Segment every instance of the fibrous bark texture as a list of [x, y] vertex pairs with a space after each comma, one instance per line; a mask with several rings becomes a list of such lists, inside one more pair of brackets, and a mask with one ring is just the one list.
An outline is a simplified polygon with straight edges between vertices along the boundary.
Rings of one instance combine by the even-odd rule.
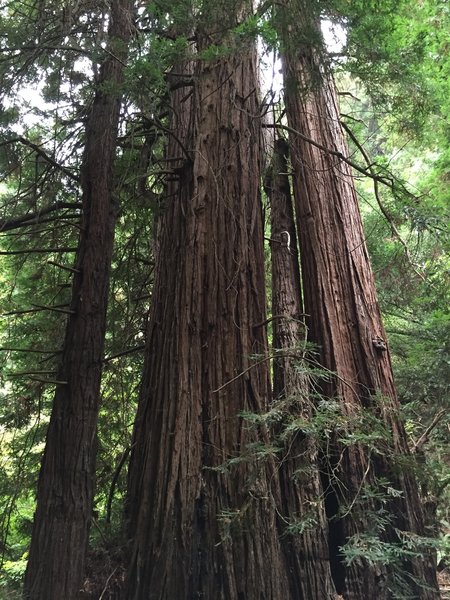
[[[279, 22], [284, 44], [285, 97], [290, 133], [294, 179], [294, 190], [300, 242], [305, 311], [308, 315], [309, 339], [318, 344], [321, 364], [335, 375], [323, 389], [324, 396], [338, 401], [347, 431], [357, 428], [369, 413], [379, 417], [392, 436], [374, 448], [357, 440], [345, 444], [335, 443], [333, 456], [326, 465], [328, 476], [325, 480], [331, 532], [330, 545], [336, 556], [347, 541], [362, 535], [379, 535], [382, 542], [401, 546], [402, 531], [424, 535], [423, 517], [416, 482], [403, 466], [408, 456], [405, 432], [399, 419], [399, 409], [372, 272], [367, 252], [352, 174], [347, 164], [329, 153], [326, 148], [346, 156], [347, 150], [340, 124], [336, 93], [332, 79], [321, 60], [322, 44], [319, 22], [308, 3], [298, 0], [279, 12]], [[366, 598], [386, 599], [395, 597], [395, 589], [403, 585], [414, 598], [429, 599], [438, 597], [432, 561], [427, 559], [410, 560], [406, 559], [387, 566], [381, 561], [374, 565], [361, 558], [345, 566], [336, 559], [333, 570], [336, 585], [346, 600]], [[399, 490], [400, 497], [389, 496], [388, 488]], [[381, 513], [393, 515], [380, 526]], [[377, 502], [375, 495], [385, 492], [382, 502]]]
[[320, 477], [317, 441], [301, 431], [301, 421], [307, 424], [314, 414], [309, 378], [305, 368], [306, 334], [302, 304], [296, 232], [288, 171], [288, 143], [282, 138], [275, 140], [272, 163], [265, 179], [265, 189], [270, 202], [271, 231], [273, 340], [274, 361], [273, 366], [274, 377], [272, 410], [277, 416], [274, 437], [282, 437], [284, 428], [288, 428], [297, 422], [300, 426], [283, 442], [278, 470], [281, 490], [280, 501], [280, 525], [282, 533], [282, 543], [291, 573], [290, 583], [293, 597], [299, 600], [335, 598], [334, 585], [332, 581], [328, 545], [328, 525], [325, 511], [324, 496]]
[[81, 175], [82, 181], [83, 203], [80, 240], [72, 291], [71, 312], [66, 329], [62, 359], [57, 378], [62, 383], [57, 385], [38, 484], [37, 501], [29, 558], [25, 579], [24, 597], [30, 600], [71, 600], [77, 598], [82, 585], [94, 489], [96, 434], [110, 266], [113, 247], [116, 207], [113, 197], [113, 171], [120, 106], [120, 88], [123, 76], [123, 63], [131, 30], [131, 3], [127, 0], [113, 0], [110, 14], [109, 51], [101, 68], [99, 85], [94, 101], [86, 132], [86, 143]]
[[252, 429], [239, 415], [243, 411], [258, 413], [266, 409], [269, 393], [267, 361], [260, 358], [266, 355], [263, 239], [259, 184], [260, 162], [260, 128], [255, 49], [245, 43], [237, 48], [231, 36], [215, 33], [229, 30], [236, 15], [226, 11], [218, 2], [205, 3], [205, 24], [196, 33], [199, 54], [212, 43], [227, 47], [222, 58], [196, 62], [194, 94], [179, 89], [172, 93], [173, 127], [176, 134], [169, 143], [169, 158], [183, 154], [179, 140], [190, 156], [177, 168], [178, 180], [167, 185], [166, 207], [159, 224], [157, 268], [148, 334], [148, 343], [129, 474], [128, 512], [131, 540], [128, 600], [190, 600], [194, 598], [221, 600], [284, 600], [290, 597], [287, 571], [278, 536], [274, 495], [278, 495], [277, 480], [269, 459], [258, 458], [258, 443], [264, 433]]

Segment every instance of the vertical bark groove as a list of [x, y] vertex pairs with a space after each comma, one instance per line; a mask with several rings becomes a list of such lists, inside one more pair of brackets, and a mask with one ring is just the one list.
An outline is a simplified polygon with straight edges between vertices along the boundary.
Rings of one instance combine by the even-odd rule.
[[[288, 142], [278, 138], [275, 142], [272, 163], [265, 181], [265, 188], [270, 201], [271, 225], [272, 287], [272, 312], [276, 316], [273, 322], [273, 349], [279, 356], [274, 362], [274, 407], [281, 411], [286, 427], [292, 419], [300, 418], [309, 421], [313, 415], [312, 399], [308, 376], [301, 370], [306, 338], [301, 294], [297, 242], [288, 171]], [[297, 430], [284, 444], [279, 471], [281, 494], [280, 513], [281, 537], [291, 573], [290, 581], [292, 597], [299, 600], [322, 599], [335, 599], [335, 590], [331, 575], [330, 560], [328, 545], [328, 525], [325, 512], [324, 495], [320, 478], [317, 441]]]

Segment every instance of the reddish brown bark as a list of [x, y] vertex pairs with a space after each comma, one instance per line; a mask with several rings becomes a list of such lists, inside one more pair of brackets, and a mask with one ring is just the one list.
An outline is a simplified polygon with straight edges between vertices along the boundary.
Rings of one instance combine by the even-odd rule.
[[[233, 14], [220, 15], [220, 28], [214, 9], [223, 10], [219, 3], [212, 2], [205, 5], [210, 29], [196, 32], [200, 52], [212, 43], [229, 46], [225, 56], [215, 61], [197, 61], [194, 95], [186, 100], [186, 91], [172, 93], [173, 115], [195, 114], [195, 125], [176, 121], [176, 136], [189, 151], [191, 160], [179, 171], [179, 181], [168, 186], [165, 212], [158, 227], [160, 244], [152, 310], [149, 323], [147, 355], [135, 431], [129, 478], [129, 513], [132, 542], [128, 599], [188, 600], [195, 598], [226, 600], [290, 599], [287, 572], [277, 533], [274, 494], [278, 494], [276, 480], [268, 461], [255, 460], [255, 454], [224, 472], [223, 464], [246, 453], [248, 444], [259, 440], [261, 436], [238, 416], [241, 411], [261, 412], [266, 408], [269, 392], [267, 361], [250, 358], [256, 354], [267, 354], [266, 337], [261, 324], [265, 319], [262, 225], [259, 185], [260, 161], [260, 130], [255, 49], [244, 44], [238, 52], [224, 32], [233, 24]], [[168, 152], [179, 157], [181, 148], [172, 139]]]
[[[271, 229], [273, 341], [273, 352], [280, 356], [273, 362], [274, 380], [274, 399], [272, 408], [280, 415], [276, 435], [280, 436], [284, 428], [296, 420], [304, 419], [306, 423], [314, 416], [308, 375], [302, 370], [305, 352], [306, 331], [302, 306], [296, 232], [288, 172], [288, 143], [280, 138], [275, 142], [272, 164], [265, 182], [265, 188], [270, 201]], [[280, 505], [282, 540], [291, 575], [290, 581], [293, 598], [300, 600], [317, 599], [332, 599], [336, 597], [331, 574], [328, 540], [328, 525], [325, 510], [324, 495], [320, 478], [317, 440], [298, 430], [287, 439], [282, 450], [278, 469], [281, 490]]]
[[[336, 93], [332, 79], [320, 61], [322, 41], [318, 22], [308, 3], [298, 0], [289, 4], [289, 13], [280, 11], [280, 27], [284, 41], [285, 98], [289, 125], [292, 130], [290, 137], [294, 175], [294, 189], [300, 239], [305, 306], [312, 340], [320, 346], [321, 364], [338, 375], [323, 390], [326, 396], [338, 399], [350, 430], [367, 410], [380, 417], [392, 433], [392, 444], [387, 444], [383, 452], [372, 452], [359, 444], [335, 447], [336, 456], [329, 466], [334, 472], [329, 481], [334, 490], [328, 497], [329, 516], [337, 515], [339, 508], [352, 507], [341, 519], [331, 521], [334, 552], [354, 534], [371, 531], [370, 514], [378, 506], [372, 501], [363, 502], [361, 494], [369, 485], [376, 486], [379, 478], [384, 476], [403, 494], [402, 498], [387, 500], [384, 506], [393, 516], [394, 522], [386, 527], [381, 539], [394, 543], [400, 542], [395, 529], [424, 534], [423, 517], [415, 480], [406, 472], [401, 473], [393, 455], [408, 457], [405, 433], [398, 415], [399, 409], [373, 277], [367, 252], [353, 179], [349, 167], [332, 155], [305, 140], [303, 135], [322, 146], [346, 155], [347, 150], [340, 125]], [[336, 561], [334, 572], [336, 583], [346, 600], [366, 598], [391, 599], [399, 566], [371, 565], [362, 559], [345, 568]], [[402, 569], [415, 597], [425, 599], [438, 598], [432, 561], [404, 561]], [[408, 579], [408, 573], [423, 581], [424, 588]]]
[[108, 53], [101, 68], [99, 82], [86, 132], [86, 143], [81, 175], [83, 196], [81, 231], [70, 308], [73, 313], [68, 319], [61, 363], [56, 379], [65, 385], [57, 385], [38, 484], [37, 501], [29, 558], [25, 579], [24, 597], [31, 600], [71, 600], [76, 598], [83, 582], [84, 567], [94, 490], [96, 431], [104, 340], [109, 277], [117, 206], [113, 197], [113, 171], [120, 106], [121, 87], [126, 49], [131, 30], [131, 3], [127, 0], [113, 0], [111, 6]]

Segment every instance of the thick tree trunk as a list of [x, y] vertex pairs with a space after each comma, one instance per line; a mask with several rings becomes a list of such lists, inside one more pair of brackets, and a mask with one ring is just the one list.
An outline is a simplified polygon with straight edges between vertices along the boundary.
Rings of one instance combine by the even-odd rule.
[[[274, 494], [278, 493], [276, 478], [267, 459], [257, 460], [256, 451], [264, 452], [263, 444], [252, 449], [247, 446], [260, 440], [261, 432], [253, 430], [238, 416], [242, 411], [261, 412], [266, 408], [269, 392], [267, 361], [252, 357], [266, 354], [264, 276], [259, 178], [260, 168], [260, 127], [255, 49], [245, 46], [236, 50], [231, 39], [222, 34], [234, 23], [231, 13], [216, 17], [224, 7], [212, 0], [207, 6], [209, 29], [196, 32], [200, 53], [213, 43], [227, 48], [222, 59], [197, 62], [194, 95], [186, 101], [186, 92], [173, 94], [173, 115], [187, 114], [190, 105], [195, 116], [195, 130], [176, 127], [176, 137], [188, 148], [191, 160], [178, 170], [179, 182], [168, 187], [166, 210], [159, 225], [160, 244], [152, 310], [149, 325], [147, 355], [134, 437], [134, 448], [130, 465], [128, 509], [132, 541], [128, 600], [190, 600], [194, 598], [221, 600], [285, 600], [290, 597], [287, 574], [277, 532]], [[169, 148], [178, 157], [181, 150], [172, 142]]]
[[[348, 155], [340, 124], [336, 93], [332, 79], [320, 61], [322, 43], [319, 23], [307, 2], [296, 0], [278, 14], [284, 41], [285, 98], [289, 125], [294, 175], [294, 189], [300, 239], [305, 310], [309, 317], [310, 338], [320, 346], [320, 359], [323, 366], [337, 375], [323, 390], [326, 397], [338, 399], [349, 430], [356, 428], [369, 412], [380, 417], [392, 434], [391, 442], [385, 440], [384, 449], [371, 450], [359, 443], [335, 447], [335, 460], [329, 466], [329, 484], [334, 491], [328, 495], [328, 509], [331, 520], [331, 548], [338, 555], [338, 550], [351, 536], [377, 533], [375, 510], [383, 509], [392, 514], [393, 523], [386, 523], [380, 536], [382, 541], [400, 544], [396, 530], [424, 534], [423, 516], [416, 483], [406, 468], [402, 473], [400, 464], [409, 456], [405, 434], [400, 419], [390, 359], [378, 305], [374, 281], [367, 252], [353, 179], [349, 166], [325, 150], [329, 149]], [[366, 598], [387, 599], [393, 597], [396, 577], [404, 575], [404, 583], [410, 584], [414, 598], [429, 599], [438, 597], [432, 560], [406, 560], [386, 566], [381, 562], [374, 566], [364, 559], [356, 560], [346, 567], [335, 561], [334, 575], [337, 587], [347, 600]], [[367, 498], [375, 490], [386, 493], [382, 504]], [[389, 496], [389, 485], [401, 491], [400, 499]], [[424, 587], [414, 582], [413, 578], [420, 579]], [[381, 484], [381, 477], [391, 483]]]
[[[284, 428], [301, 418], [307, 423], [313, 415], [313, 410], [308, 375], [302, 370], [306, 339], [302, 306], [296, 232], [288, 172], [288, 143], [280, 138], [275, 142], [272, 163], [265, 181], [265, 188], [270, 201], [271, 227], [273, 346], [273, 352], [280, 356], [273, 362], [274, 380], [274, 397], [272, 409], [278, 412], [280, 420], [276, 428], [279, 436]], [[305, 435], [300, 430], [294, 432], [286, 441], [279, 463], [279, 473], [281, 490], [280, 517], [283, 546], [290, 569], [292, 597], [299, 600], [332, 599], [336, 597], [332, 579], [328, 546], [328, 525], [325, 511], [324, 496], [319, 471], [317, 440]]]
[[70, 600], [76, 598], [83, 582], [84, 567], [94, 490], [96, 442], [96, 429], [103, 355], [109, 277], [117, 206], [113, 196], [113, 171], [120, 106], [121, 85], [123, 77], [123, 63], [131, 30], [131, 2], [127, 0], [113, 0], [110, 14], [109, 51], [101, 68], [99, 82], [86, 132], [86, 143], [82, 172], [83, 209], [80, 240], [72, 291], [71, 312], [67, 325], [62, 358], [57, 378], [61, 383], [57, 385], [38, 484], [37, 501], [29, 558], [25, 579], [24, 597], [30, 600]]

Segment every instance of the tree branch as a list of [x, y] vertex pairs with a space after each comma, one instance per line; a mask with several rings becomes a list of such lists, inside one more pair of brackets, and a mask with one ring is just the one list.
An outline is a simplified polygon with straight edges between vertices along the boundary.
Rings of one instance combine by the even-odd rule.
[[30, 380], [35, 381], [41, 383], [53, 385], [68, 385], [68, 382], [59, 380], [49, 379], [31, 376], [29, 378]]
[[64, 265], [61, 264], [51, 260], [48, 260], [47, 263], [53, 266], [55, 266], [63, 270], [67, 271], [71, 273], [80, 273], [80, 270], [75, 268]]
[[44, 151], [39, 145], [32, 142], [26, 138], [22, 136], [18, 136], [18, 137], [10, 139], [0, 143], [0, 147], [10, 144], [16, 143], [20, 143], [30, 148], [52, 166], [59, 170], [75, 182], [79, 183], [79, 178], [69, 169], [65, 166], [61, 165]]
[[412, 259], [409, 249], [407, 245], [393, 221], [391, 216], [383, 205], [379, 192], [378, 181], [374, 176], [371, 159], [364, 148], [349, 127], [345, 123], [341, 122], [342, 126], [362, 155], [367, 164], [367, 169], [372, 176], [374, 188], [374, 194], [378, 205], [383, 215], [389, 224], [391, 230], [395, 237], [400, 243], [403, 246], [405, 254], [409, 263], [417, 275], [425, 282], [426, 278], [417, 268]]
[[128, 446], [123, 452], [120, 460], [116, 468], [112, 479], [106, 507], [106, 516], [105, 520], [107, 524], [111, 522], [112, 503], [113, 499], [115, 490], [120, 473], [130, 453], [133, 446]]
[[104, 358], [104, 362], [108, 362], [117, 358], [131, 354], [142, 350], [146, 348], [144, 344], [141, 345], [137, 346], [127, 350], [125, 350], [114, 355], [108, 356]]
[[13, 372], [5, 374], [9, 377], [20, 377], [30, 375], [54, 375], [56, 370], [52, 369], [54, 370], [25, 371]]
[[60, 350], [56, 351], [26, 348], [1, 347], [0, 348], [0, 352], [4, 351], [5, 352], [19, 352], [28, 353], [49, 354], [57, 354], [62, 352]]
[[[5, 313], [4, 313], [0, 316], [12, 316], [26, 314], [41, 312], [45, 310], [49, 310], [49, 308], [44, 306], [40, 306], [35, 308], [23, 310], [12, 311]], [[65, 304], [55, 305], [53, 308], [54, 310], [58, 308], [63, 308], [67, 306], [66, 302]]]
[[[316, 147], [326, 153], [336, 157], [350, 166], [358, 172], [376, 181], [393, 189], [394, 187], [395, 180], [392, 178], [383, 177], [373, 172], [373, 169], [369, 170], [356, 163], [337, 150], [333, 150], [306, 136], [300, 132], [286, 125], [280, 124], [262, 123], [263, 128], [270, 128], [281, 129], [296, 135], [308, 143]], [[410, 196], [412, 194], [402, 186], [404, 192]]]
[[74, 252], [78, 252], [78, 248], [68, 247], [62, 247], [60, 248], [36, 248], [24, 250], [6, 251], [0, 251], [0, 256], [18, 255], [38, 253]]
[[[304, 325], [304, 322], [289, 315], [286, 315], [281, 314], [277, 315], [274, 315], [261, 322], [256, 324], [251, 327], [255, 328], [259, 328], [267, 325], [274, 320], [283, 319], [296, 322], [301, 325]], [[298, 317], [307, 317], [311, 315], [309, 315], [305, 313], [301, 313]]]
[[49, 306], [36, 304], [32, 304], [32, 306], [38, 309], [43, 310], [47, 310], [53, 312], [63, 313], [64, 314], [71, 315], [75, 314], [75, 311], [59, 307], [60, 306]]
[[52, 205], [41, 209], [41, 210], [18, 217], [14, 219], [8, 219], [0, 220], [0, 232], [4, 232], [22, 227], [27, 226], [41, 222], [40, 218], [58, 210], [69, 209], [77, 210], [82, 208], [82, 203], [69, 203], [60, 201]]
[[428, 442], [430, 433], [437, 425], [440, 421], [447, 413], [446, 409], [442, 409], [436, 414], [431, 423], [420, 437], [414, 444], [412, 451], [415, 453], [420, 452], [423, 446]]

